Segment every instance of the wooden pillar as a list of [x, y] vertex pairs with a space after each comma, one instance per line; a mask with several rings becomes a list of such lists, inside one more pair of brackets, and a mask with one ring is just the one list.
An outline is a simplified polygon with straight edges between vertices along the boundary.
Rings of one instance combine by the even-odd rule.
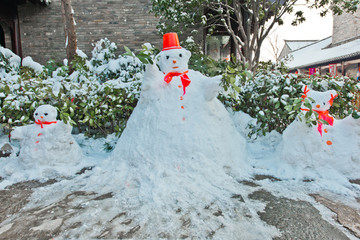
[[6, 47], [5, 40], [5, 33], [1, 25], [0, 26], [0, 44], [2, 47]]
[[12, 20], [12, 48], [15, 54], [16, 54], [22, 58], [22, 54], [21, 39], [20, 27], [18, 14], [17, 7], [18, 6], [15, 6], [14, 13]]

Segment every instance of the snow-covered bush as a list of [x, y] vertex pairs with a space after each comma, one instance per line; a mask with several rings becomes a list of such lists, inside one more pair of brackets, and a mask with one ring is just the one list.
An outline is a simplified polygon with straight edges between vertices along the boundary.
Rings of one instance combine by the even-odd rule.
[[[300, 108], [302, 101], [302, 87], [306, 85], [315, 90], [319, 91], [336, 90], [339, 96], [334, 101], [333, 105], [330, 109], [330, 114], [338, 118], [343, 118], [352, 114], [355, 118], [359, 117], [355, 105], [355, 101], [357, 94], [360, 90], [360, 84], [354, 80], [346, 77], [313, 76], [310, 78], [306, 75], [289, 74], [284, 72], [283, 69], [271, 66], [261, 69], [253, 76], [249, 73], [242, 71], [242, 73], [236, 75], [235, 79], [227, 77], [225, 81], [231, 80], [230, 85], [232, 91], [223, 93], [223, 102], [235, 111], [242, 111], [249, 114], [252, 117], [256, 119], [257, 123], [249, 126], [251, 129], [249, 136], [264, 135], [273, 130], [282, 133], [285, 129], [296, 117], [301, 112]], [[310, 121], [318, 118], [311, 116], [312, 112], [304, 118], [311, 123], [316, 124], [316, 121]], [[234, 72], [235, 70], [231, 68], [227, 72]]]
[[295, 114], [291, 114], [287, 109], [286, 106], [292, 104], [295, 98], [301, 97], [301, 81], [296, 74], [286, 74], [276, 71], [260, 70], [251, 78], [240, 83], [240, 94], [238, 95], [237, 104], [232, 108], [235, 110], [239, 110], [249, 114], [253, 118], [257, 119], [257, 124], [249, 126], [252, 130], [250, 134], [263, 135], [274, 130], [281, 133], [295, 118]]
[[51, 104], [59, 109], [59, 119], [77, 126], [79, 130], [91, 135], [98, 133], [105, 134], [112, 132], [121, 133], [139, 97], [142, 71], [144, 67], [140, 60], [133, 56], [121, 55], [116, 58], [114, 52], [116, 45], [105, 39], [95, 45], [92, 57], [89, 61], [83, 51], [77, 50], [78, 55], [72, 63], [75, 71], [69, 76], [68, 71], [68, 66], [59, 65], [49, 61], [45, 67], [33, 62], [31, 58], [25, 58], [21, 67], [20, 58], [15, 62], [17, 56], [7, 49], [0, 51], [0, 123], [10, 128], [14, 126], [28, 124], [33, 122], [32, 115], [34, 109], [41, 104]]

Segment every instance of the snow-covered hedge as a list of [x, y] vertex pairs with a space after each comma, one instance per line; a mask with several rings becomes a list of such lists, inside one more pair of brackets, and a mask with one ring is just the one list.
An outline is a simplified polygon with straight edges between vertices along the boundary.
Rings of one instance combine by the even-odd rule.
[[[91, 60], [79, 49], [73, 64], [75, 71], [69, 76], [67, 64], [58, 65], [50, 61], [44, 66], [34, 62], [30, 57], [24, 58], [21, 65], [21, 59], [7, 49], [0, 47], [0, 124], [9, 128], [19, 125], [33, 123], [32, 113], [37, 106], [47, 103], [56, 106], [59, 111], [60, 119], [76, 126], [79, 130], [91, 135], [98, 133], [104, 135], [110, 132], [121, 133], [139, 97], [141, 79], [145, 63], [152, 61], [156, 52], [149, 43], [143, 46], [144, 50], [135, 56], [130, 50], [126, 48], [126, 54], [115, 57], [116, 45], [105, 38], [95, 44]], [[281, 133], [295, 118], [300, 111], [302, 88], [304, 84], [315, 90], [322, 91], [333, 89], [337, 91], [339, 95], [335, 100], [329, 113], [338, 118], [343, 118], [351, 114], [358, 118], [355, 108], [355, 99], [360, 89], [360, 84], [354, 80], [344, 77], [333, 78], [325, 76], [311, 77], [285, 73], [283, 69], [276, 66], [268, 65], [254, 74], [245, 70], [240, 64], [229, 62], [217, 62], [202, 54], [192, 49], [193, 55], [190, 62], [190, 68], [200, 71], [207, 75], [223, 75], [223, 91], [218, 98], [227, 106], [235, 111], [243, 111], [257, 120], [255, 124], [249, 126], [252, 130], [249, 135], [254, 137], [275, 130]]]
[[33, 61], [30, 57], [24, 58], [20, 67], [20, 58], [7, 49], [0, 47], [0, 123], [9, 128], [18, 125], [28, 124], [33, 122], [32, 114], [34, 109], [41, 104], [52, 104], [58, 108], [60, 120], [67, 121], [78, 127], [79, 131], [84, 131], [89, 134], [98, 133], [116, 132], [120, 133], [125, 126], [126, 122], [137, 102], [140, 90], [141, 78], [144, 66], [136, 57], [124, 55], [117, 57], [115, 55], [116, 45], [108, 40], [104, 39], [96, 43], [90, 61], [83, 52], [79, 50], [73, 63], [75, 71], [69, 76], [68, 71], [68, 66], [64, 65], [58, 66], [53, 62], [49, 62], [45, 67]]
[[[357, 119], [360, 116], [356, 110], [355, 101], [359, 97], [360, 85], [356, 80], [341, 76], [336, 77], [322, 76], [313, 76], [310, 78], [306, 75], [291, 74], [285, 73], [281, 66], [268, 66], [260, 70], [254, 75], [249, 72], [244, 72], [238, 73], [234, 68], [227, 69], [226, 78], [228, 89], [223, 95], [224, 103], [235, 111], [242, 111], [248, 114], [257, 120], [255, 125], [250, 125], [251, 130], [249, 136], [255, 137], [258, 135], [263, 135], [274, 130], [278, 132], [282, 133], [285, 129], [296, 117], [301, 112], [300, 108], [301, 104], [302, 88], [305, 84], [312, 89], [319, 91], [336, 90], [339, 96], [334, 101], [333, 105], [330, 109], [331, 115], [341, 119], [351, 115]], [[317, 119], [312, 116], [306, 116], [306, 120]], [[316, 120], [311, 122], [316, 125]]]

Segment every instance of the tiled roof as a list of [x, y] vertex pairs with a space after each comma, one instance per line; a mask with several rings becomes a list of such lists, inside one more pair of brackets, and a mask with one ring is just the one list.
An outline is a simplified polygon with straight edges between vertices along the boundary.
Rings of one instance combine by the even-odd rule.
[[360, 59], [360, 39], [356, 39], [352, 41], [346, 42], [343, 44], [331, 47], [332, 37], [329, 37], [294, 51], [289, 54], [291, 60], [286, 64], [290, 69], [302, 68], [320, 65], [326, 63], [331, 62], [335, 62], [359, 56]]

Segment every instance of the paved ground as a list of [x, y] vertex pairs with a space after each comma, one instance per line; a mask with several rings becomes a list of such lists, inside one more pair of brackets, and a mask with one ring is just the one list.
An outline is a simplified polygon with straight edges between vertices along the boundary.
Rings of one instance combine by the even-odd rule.
[[[70, 193], [63, 199], [48, 206], [29, 209], [24, 207], [28, 202], [34, 189], [52, 184], [56, 181], [50, 181], [43, 183], [35, 181], [29, 181], [15, 184], [0, 192], [0, 239], [50, 239], [55, 237], [61, 235], [66, 237], [66, 231], [72, 228], [76, 228], [80, 226], [82, 222], [76, 222], [71, 225], [66, 224], [66, 221], [81, 212], [85, 210], [86, 206], [81, 203], [95, 201], [99, 203], [113, 197], [111, 193], [100, 195], [94, 192], [88, 192], [78, 191]], [[265, 190], [260, 188], [249, 195], [248, 197], [253, 200], [257, 200], [266, 203], [264, 211], [258, 213], [261, 220], [279, 229], [282, 235], [273, 239], [275, 240], [287, 240], [291, 239], [306, 240], [341, 240], [349, 239], [343, 232], [349, 230], [355, 236], [360, 237], [360, 216], [358, 212], [350, 207], [326, 198], [318, 194], [312, 195], [316, 201], [322, 204], [337, 214], [337, 219], [344, 229], [335, 226], [323, 219], [318, 209], [314, 207], [311, 203], [304, 201], [297, 201], [290, 199], [277, 197]], [[136, 232], [140, 230], [140, 226], [133, 225], [132, 220], [127, 217], [127, 212], [119, 212], [110, 222], [123, 225], [127, 227], [127, 231], [118, 232], [114, 233], [110, 228], [104, 230], [97, 238], [101, 239], [112, 238], [129, 238], [136, 237]], [[274, 181], [279, 180], [268, 176], [256, 176], [253, 181], [246, 181], [241, 183], [253, 187], [259, 187], [255, 180], [269, 178]], [[243, 201], [242, 196], [233, 196]], [[182, 236], [185, 238], [189, 236]]]

